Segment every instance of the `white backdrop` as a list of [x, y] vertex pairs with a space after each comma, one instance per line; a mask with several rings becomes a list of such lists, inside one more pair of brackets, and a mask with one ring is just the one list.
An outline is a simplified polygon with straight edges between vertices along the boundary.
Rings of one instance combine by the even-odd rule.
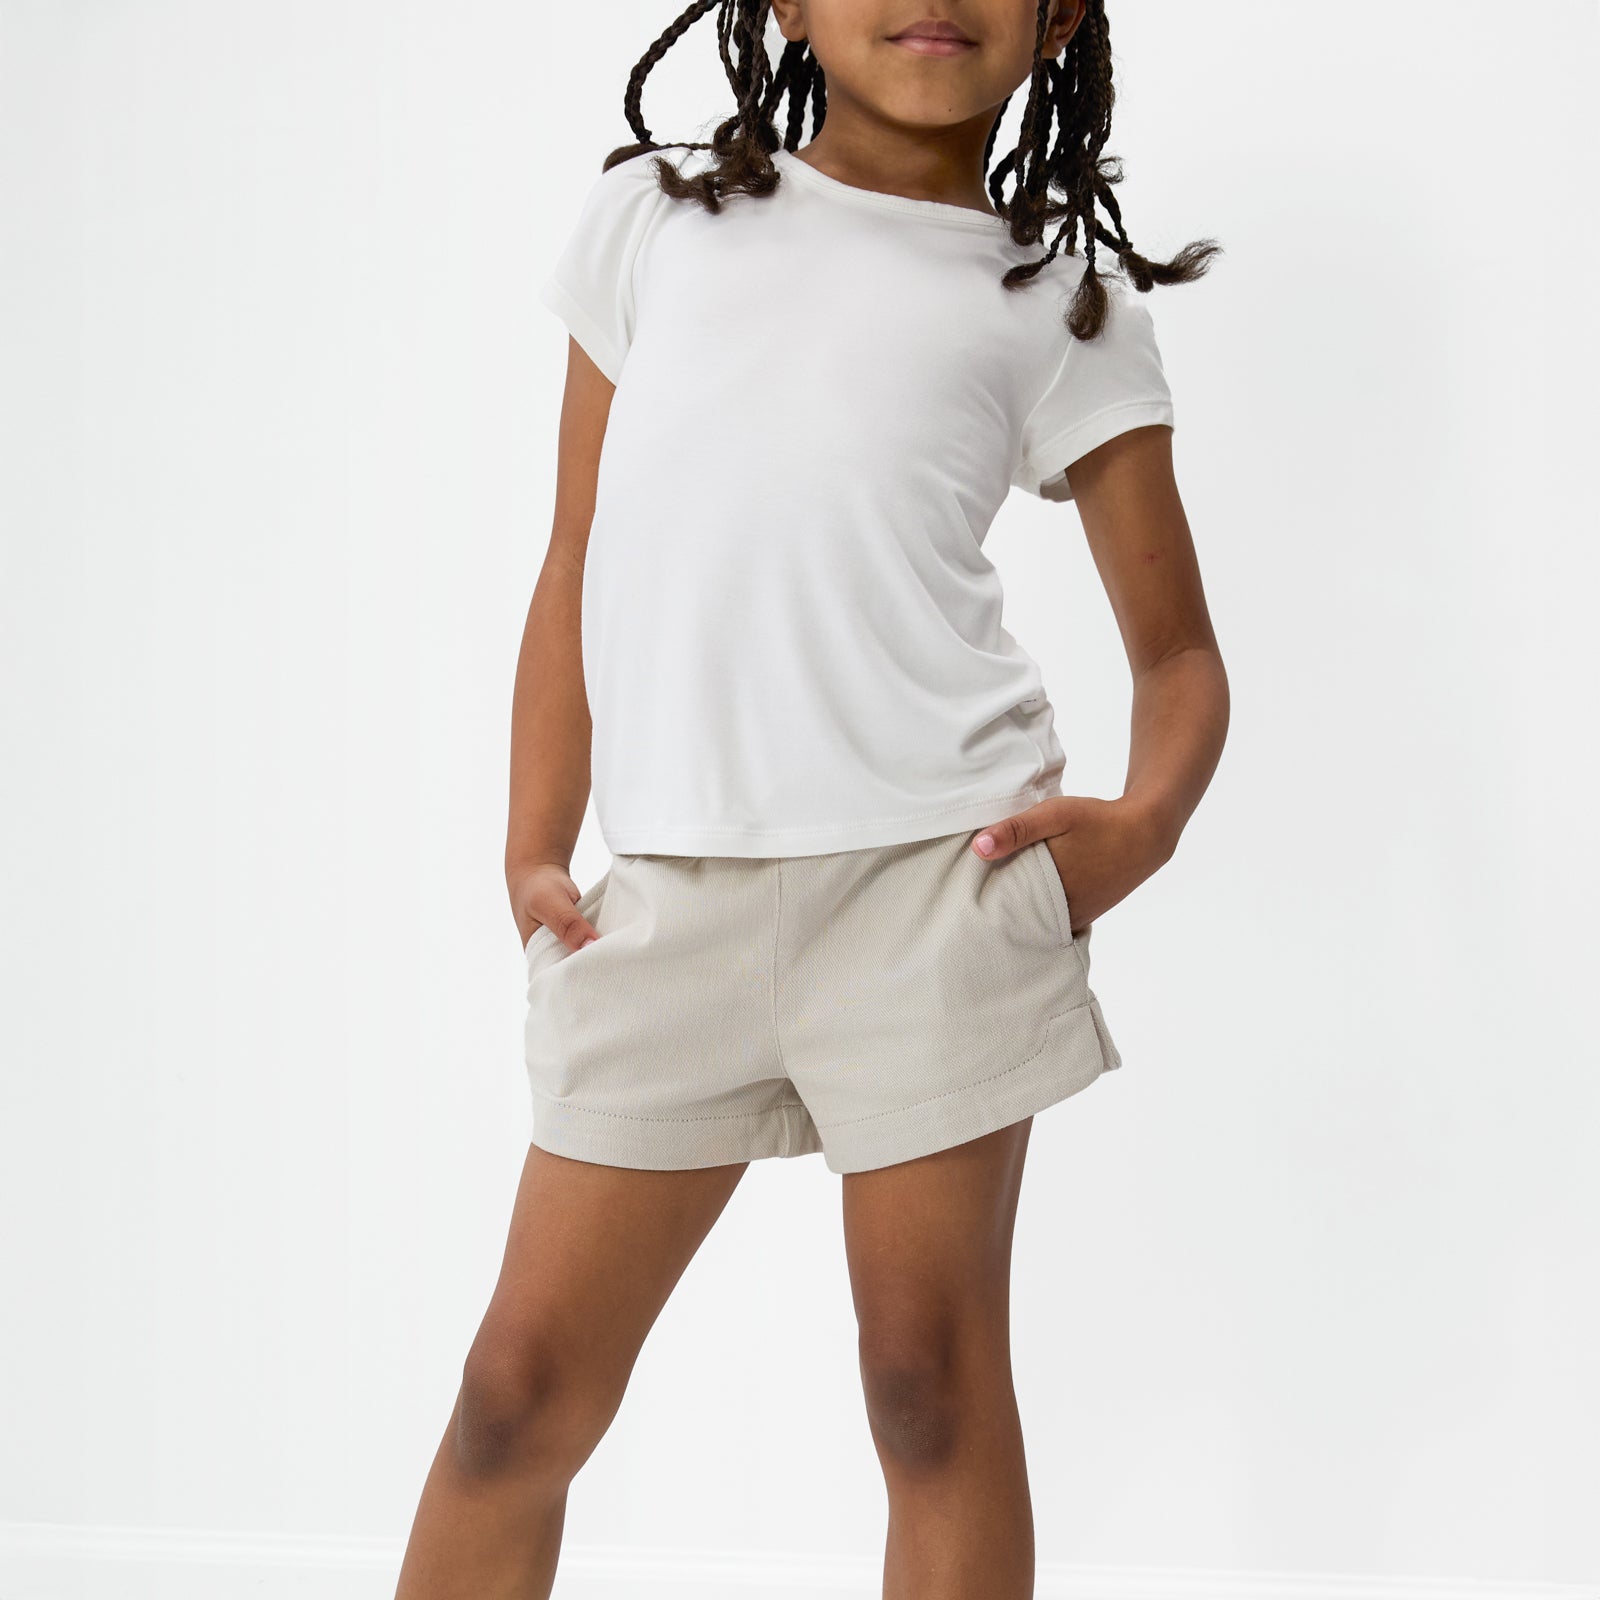
[[[530, 1122], [521, 1062], [522, 961], [502, 879], [510, 692], [521, 625], [549, 528], [566, 333], [532, 293], [623, 122], [626, 73], [678, 5], [523, 6], [496, 0], [0, 0], [0, 340], [4, 819], [0, 1596], [385, 1595], [495, 1272]], [[1219, 774], [1169, 866], [1096, 924], [1095, 984], [1126, 1069], [1036, 1120], [1015, 1246], [1014, 1339], [1045, 1594], [1600, 1593], [1600, 1193], [1593, 798], [1596, 360], [1593, 91], [1600, 35], [1592, 4], [1396, 4], [1372, 11], [1112, 1], [1125, 216], [1147, 255], [1211, 234], [1227, 249], [1204, 282], [1152, 296], [1178, 417], [1174, 454], [1233, 691], [1232, 731]], [[884, 1499], [861, 1404], [834, 1177], [817, 1156], [755, 1164], [650, 1336], [617, 1421], [573, 1488], [558, 1594], [741, 1593], [875, 1593]], [[1042, 662], [1068, 753], [1067, 792], [1118, 794], [1127, 750], [1128, 672], [1073, 509], [1011, 497], [992, 535], [1011, 629]], [[644, 111], [657, 138], [700, 138], [728, 107], [708, 18], [656, 70]], [[590, 817], [573, 869], [586, 887], [609, 859]]]

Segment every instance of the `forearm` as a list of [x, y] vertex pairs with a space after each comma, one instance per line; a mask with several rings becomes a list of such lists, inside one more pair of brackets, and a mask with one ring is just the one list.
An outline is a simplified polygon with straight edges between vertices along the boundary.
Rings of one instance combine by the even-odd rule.
[[590, 789], [591, 722], [582, 673], [581, 646], [582, 567], [575, 564], [546, 561], [530, 604], [518, 661], [513, 695], [510, 764], [510, 800], [505, 863], [508, 880], [530, 865], [553, 862], [568, 867], [583, 820]]
[[1158, 845], [1168, 856], [1174, 851], [1181, 833], [1204, 793], [1220, 759], [1229, 721], [1229, 688], [1221, 656], [1213, 647], [1201, 645], [1178, 650], [1136, 674], [1132, 699], [1130, 751], [1124, 798], [1145, 818]]

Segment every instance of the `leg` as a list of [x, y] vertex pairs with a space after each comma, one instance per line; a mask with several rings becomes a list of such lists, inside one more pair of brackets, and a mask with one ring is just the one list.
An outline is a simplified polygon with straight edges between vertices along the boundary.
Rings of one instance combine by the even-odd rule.
[[886, 1482], [889, 1505], [883, 1600], [957, 1600], [981, 1593], [988, 1600], [1026, 1600], [1034, 1591], [1033, 1524], [1020, 1424], [1012, 1385], [1009, 1342], [1009, 1274], [1013, 1226], [1032, 1117], [979, 1138], [920, 1158], [842, 1177], [846, 1247], [859, 1332], [859, 1357], [869, 1424]]
[[499, 1280], [464, 1365], [463, 1379], [447, 1429], [427, 1477], [400, 1573], [396, 1600], [547, 1600], [554, 1580], [569, 1483], [603, 1436], [618, 1408], [642, 1343], [685, 1268], [732, 1195], [748, 1163], [679, 1171], [635, 1170], [571, 1160], [530, 1144], [518, 1191]]

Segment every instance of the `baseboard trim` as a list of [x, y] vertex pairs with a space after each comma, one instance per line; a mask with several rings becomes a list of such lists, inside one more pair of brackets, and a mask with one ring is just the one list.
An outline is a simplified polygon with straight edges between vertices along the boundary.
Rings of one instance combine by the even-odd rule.
[[[303, 1537], [193, 1529], [0, 1523], [0, 1600], [340, 1600], [391, 1600], [403, 1546], [395, 1540]], [[567, 1544], [552, 1600], [638, 1600], [645, 1591], [652, 1597], [696, 1594], [727, 1600], [875, 1600], [882, 1592], [879, 1558], [831, 1558], [784, 1552], [734, 1552], [679, 1548], [626, 1550]], [[1495, 1579], [1087, 1566], [1041, 1562], [1036, 1573], [1035, 1600], [1600, 1600], [1600, 1582], [1571, 1584]]]

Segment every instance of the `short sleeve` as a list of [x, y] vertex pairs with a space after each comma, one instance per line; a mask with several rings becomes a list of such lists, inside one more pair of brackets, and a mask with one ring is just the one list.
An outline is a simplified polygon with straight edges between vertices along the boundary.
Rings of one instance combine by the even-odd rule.
[[643, 239], [662, 196], [654, 168], [655, 151], [644, 151], [605, 170], [592, 183], [561, 252], [539, 288], [539, 299], [560, 318], [572, 335], [612, 384], [618, 381], [635, 329], [634, 265]]
[[1067, 333], [1068, 346], [1050, 382], [1029, 413], [1022, 427], [1020, 463], [1013, 482], [1042, 499], [1061, 501], [1073, 499], [1064, 469], [1093, 449], [1127, 430], [1154, 423], [1174, 427], [1173, 405], [1149, 309], [1137, 292], [1115, 280], [1107, 282], [1108, 312], [1101, 334], [1087, 343]]

